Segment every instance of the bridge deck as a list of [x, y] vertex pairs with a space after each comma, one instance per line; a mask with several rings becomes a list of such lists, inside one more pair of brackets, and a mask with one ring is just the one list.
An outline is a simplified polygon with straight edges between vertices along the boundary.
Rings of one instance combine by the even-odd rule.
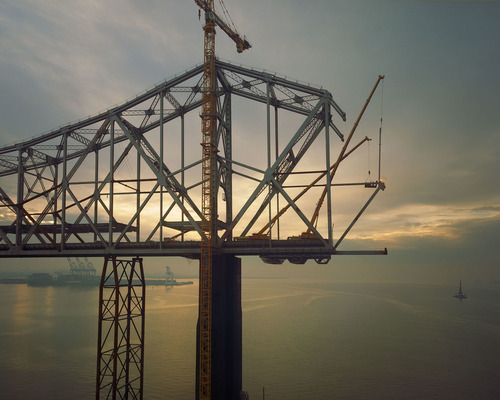
[[[200, 255], [200, 241], [150, 241], [148, 242], [128, 242], [120, 243], [110, 246], [101, 242], [87, 243], [66, 243], [62, 248], [56, 248], [51, 244], [26, 244], [22, 249], [10, 247], [4, 244], [0, 245], [0, 258], [33, 257], [54, 257], [85, 256], [89, 257], [110, 255], [123, 256], [177, 256], [198, 259]], [[338, 251], [318, 240], [303, 240], [255, 240], [226, 242], [220, 247], [214, 249], [217, 254], [229, 254], [241, 256], [260, 256], [264, 262], [279, 264], [286, 260], [295, 263], [301, 264], [311, 258], [319, 262], [327, 262], [332, 255], [342, 255], [387, 254], [387, 250], [363, 251]]]

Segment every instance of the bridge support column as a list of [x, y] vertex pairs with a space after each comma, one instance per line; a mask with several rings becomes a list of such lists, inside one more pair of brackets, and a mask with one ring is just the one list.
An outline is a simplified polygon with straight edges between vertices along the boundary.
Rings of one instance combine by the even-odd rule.
[[[212, 371], [212, 399], [223, 400], [239, 400], [242, 389], [242, 322], [241, 299], [241, 259], [231, 255], [214, 255], [212, 262]], [[198, 368], [199, 354], [197, 354], [196, 388], [198, 392], [198, 381], [199, 373]], [[197, 331], [197, 342], [199, 339], [199, 325]], [[200, 398], [196, 392], [196, 398]]]
[[131, 260], [119, 260], [112, 256], [111, 260], [106, 257], [101, 278], [99, 293], [99, 315], [96, 392], [96, 400], [103, 399], [143, 399], [144, 336], [145, 320], [145, 283], [142, 258], [135, 258]]

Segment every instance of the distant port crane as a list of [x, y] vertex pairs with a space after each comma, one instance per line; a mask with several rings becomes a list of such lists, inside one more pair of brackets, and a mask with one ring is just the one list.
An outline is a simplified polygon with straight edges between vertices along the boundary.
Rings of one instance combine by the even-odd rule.
[[76, 275], [83, 276], [95, 275], [96, 274], [96, 270], [92, 263], [91, 263], [86, 256], [84, 259], [86, 261], [82, 261], [77, 257], [74, 259], [77, 261], [73, 261], [70, 257], [67, 257], [67, 260], [70, 267], [70, 272]]

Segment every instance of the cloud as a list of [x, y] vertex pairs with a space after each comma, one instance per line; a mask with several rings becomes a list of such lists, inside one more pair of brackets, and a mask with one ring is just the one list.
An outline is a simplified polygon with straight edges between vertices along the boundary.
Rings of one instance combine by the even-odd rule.
[[481, 226], [492, 223], [492, 221], [500, 221], [500, 203], [490, 206], [463, 205], [417, 204], [407, 204], [389, 212], [385, 210], [381, 212], [369, 212], [359, 221], [359, 227], [348, 237], [355, 239], [372, 240], [392, 246], [402, 246], [402, 243], [408, 243], [408, 238], [434, 238], [455, 243], [464, 241], [470, 238], [470, 227]]
[[[369, 2], [325, 1], [306, 3], [297, 1], [249, 2], [234, 0], [228, 6], [239, 31], [246, 35], [254, 48], [237, 56], [233, 42], [220, 31], [217, 35], [217, 54], [222, 57], [320, 85], [332, 92], [336, 101], [348, 114], [348, 123], [339, 125], [344, 133], [350, 130], [378, 75], [385, 74], [384, 86], [378, 90], [359, 126], [356, 137], [376, 137], [383, 116], [382, 174], [387, 177], [388, 188], [377, 197], [342, 245], [387, 246], [398, 254], [406, 254], [408, 263], [422, 259], [420, 250], [454, 260], [470, 246], [477, 247], [476, 257], [491, 261], [496, 246], [484, 246], [498, 220], [500, 194], [497, 187], [500, 153], [500, 115], [498, 107], [500, 53], [496, 51], [500, 29], [497, 21], [498, 1], [373, 1]], [[0, 7], [0, 117], [2, 121], [0, 140], [2, 145], [32, 137], [42, 132], [113, 106], [171, 75], [203, 61], [202, 21], [197, 20], [197, 5], [192, 1], [82, 1], [78, 2], [5, 0]], [[235, 100], [234, 128], [248, 137], [234, 152], [239, 158], [254, 138], [251, 134], [262, 131], [263, 120], [250, 106], [238, 108]], [[361, 157], [340, 172], [339, 179], [365, 174], [369, 168], [374, 175], [377, 150], [376, 139], [371, 145], [371, 165]], [[348, 205], [357, 213], [362, 198], [354, 190], [344, 195], [334, 195], [335, 204]], [[344, 215], [335, 208], [335, 231], [340, 230]], [[312, 200], [299, 205], [308, 216], [315, 204]], [[200, 154], [198, 139], [193, 153]], [[194, 131], [198, 135], [199, 124], [197, 120]]]
[[400, 2], [409, 2], [416, 3], [420, 2], [425, 3], [495, 3], [500, 1], [498, 0], [391, 0], [389, 1]]
[[[139, 9], [137, 2], [75, 2], [69, 5], [57, 0], [49, 0], [43, 3], [22, 1], [8, 3], [4, 8], [0, 30], [0, 47], [3, 56], [2, 69], [6, 69], [9, 79], [2, 79], [0, 85], [15, 95], [9, 98], [2, 96], [2, 104], [13, 111], [23, 103], [24, 115], [34, 110], [38, 118], [28, 119], [23, 137], [28, 138], [67, 122], [93, 115], [129, 98], [173, 73], [193, 65], [193, 61], [180, 65], [176, 60], [182, 60], [191, 40], [182, 33], [181, 22], [171, 13], [158, 13], [159, 2], [153, 3]], [[4, 136], [18, 136], [11, 121], [6, 121]], [[165, 70], [165, 61], [173, 66]], [[192, 26], [196, 26], [194, 13]], [[179, 13], [187, 9], [182, 7]]]

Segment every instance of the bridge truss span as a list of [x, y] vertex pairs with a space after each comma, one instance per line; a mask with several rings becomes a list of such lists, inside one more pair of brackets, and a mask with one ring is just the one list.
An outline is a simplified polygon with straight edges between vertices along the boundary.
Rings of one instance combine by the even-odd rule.
[[[199, 123], [202, 103], [203, 64], [158, 85], [133, 99], [93, 117], [57, 129], [41, 136], [0, 149], [0, 257], [113, 256], [181, 256], [199, 258], [200, 240], [203, 234], [202, 191]], [[215, 202], [217, 222], [214, 252], [243, 255], [260, 255], [265, 262], [278, 263], [288, 260], [297, 264], [313, 259], [321, 263], [327, 262], [331, 255], [343, 253], [337, 247], [369, 203], [385, 185], [381, 181], [353, 183], [373, 191], [371, 198], [339, 235], [340, 239], [334, 240], [331, 192], [343, 184], [331, 180], [328, 173], [344, 139], [340, 126], [345, 123], [346, 116], [329, 91], [287, 79], [271, 73], [216, 60], [216, 104], [217, 112]], [[328, 195], [319, 222], [312, 223], [310, 216], [319, 196], [317, 191], [327, 187]], [[298, 199], [296, 193], [321, 174], [307, 194]], [[292, 210], [274, 219], [283, 205], [288, 205]], [[296, 235], [305, 230], [312, 232], [309, 241]], [[357, 253], [383, 254], [384, 250]], [[264, 233], [253, 234], [265, 225]]]

